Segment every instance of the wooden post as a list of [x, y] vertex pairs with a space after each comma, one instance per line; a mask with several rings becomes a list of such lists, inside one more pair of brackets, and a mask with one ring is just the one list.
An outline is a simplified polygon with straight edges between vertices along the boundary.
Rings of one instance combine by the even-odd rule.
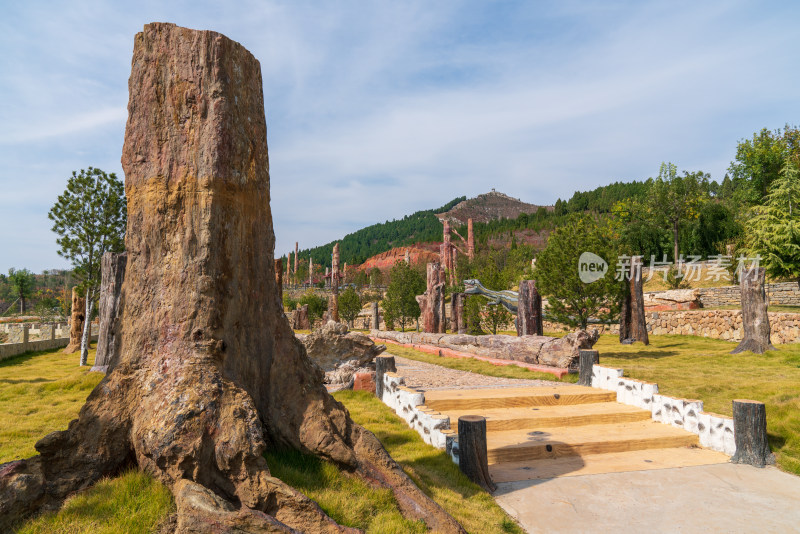
[[375, 377], [376, 391], [376, 395], [378, 399], [382, 400], [384, 377], [385, 372], [396, 372], [396, 366], [394, 356], [377, 356], [375, 359], [376, 373]]
[[578, 384], [581, 385], [591, 387], [592, 383], [593, 364], [599, 364], [599, 352], [595, 350], [579, 350], [579, 377]]
[[537, 288], [534, 280], [525, 280], [520, 283], [519, 290], [518, 308], [516, 325], [518, 336], [529, 335], [543, 335], [542, 310], [542, 300]]
[[30, 326], [28, 325], [23, 325], [22, 330], [22, 334], [23, 352], [27, 352], [28, 350], [29, 338], [29, 332]]
[[475, 415], [465, 415], [458, 418], [459, 467], [469, 479], [491, 493], [497, 489], [491, 478], [488, 469], [488, 462], [486, 428], [486, 421], [484, 417]]
[[735, 455], [731, 458], [731, 463], [741, 463], [753, 465], [757, 467], [763, 467], [767, 464], [774, 463], [774, 456], [771, 452], [768, 441], [766, 422], [766, 413], [765, 404], [759, 401], [738, 399], [733, 401], [734, 434], [736, 447]]
[[735, 354], [747, 351], [762, 354], [768, 350], [776, 350], [771, 343], [769, 317], [767, 311], [767, 303], [764, 285], [765, 275], [765, 268], [744, 269], [740, 275], [743, 334], [743, 339], [730, 354]]
[[466, 334], [466, 323], [464, 313], [465, 293], [456, 293], [454, 296], [456, 300], [457, 324], [455, 328], [458, 334]]

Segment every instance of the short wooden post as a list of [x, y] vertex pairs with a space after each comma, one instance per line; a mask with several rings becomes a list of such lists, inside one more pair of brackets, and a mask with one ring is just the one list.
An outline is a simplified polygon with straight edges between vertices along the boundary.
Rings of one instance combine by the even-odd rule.
[[767, 464], [774, 463], [774, 458], [769, 446], [767, 434], [765, 404], [759, 401], [738, 399], [733, 401], [734, 434], [736, 450], [730, 462], [748, 464], [758, 467], [763, 467]]
[[29, 336], [29, 332], [30, 326], [28, 325], [23, 325], [22, 330], [23, 328], [23, 336], [22, 340], [23, 344], [23, 351], [26, 352], [28, 351]]
[[579, 350], [579, 377], [578, 384], [591, 387], [592, 382], [593, 364], [599, 364], [599, 352], [595, 350]]
[[378, 399], [382, 400], [384, 381], [384, 374], [387, 372], [396, 372], [395, 358], [392, 356], [377, 356], [375, 359], [376, 373], [375, 377], [376, 393]]
[[459, 466], [469, 479], [491, 493], [497, 489], [491, 478], [488, 469], [488, 461], [486, 427], [486, 421], [484, 417], [475, 415], [465, 415], [458, 418], [458, 448]]
[[534, 280], [524, 280], [520, 282], [519, 289], [517, 320], [517, 336], [532, 335], [543, 336], [542, 309], [542, 300], [537, 288]]

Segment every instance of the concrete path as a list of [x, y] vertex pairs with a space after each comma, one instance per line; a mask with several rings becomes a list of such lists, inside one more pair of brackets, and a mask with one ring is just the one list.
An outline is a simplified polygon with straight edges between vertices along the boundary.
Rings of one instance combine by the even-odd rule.
[[498, 503], [530, 533], [596, 533], [615, 532], [680, 533], [782, 533], [800, 532], [800, 477], [784, 473], [773, 467], [758, 469], [753, 466], [726, 464], [644, 471], [578, 476], [550, 479], [500, 483], [495, 496]]

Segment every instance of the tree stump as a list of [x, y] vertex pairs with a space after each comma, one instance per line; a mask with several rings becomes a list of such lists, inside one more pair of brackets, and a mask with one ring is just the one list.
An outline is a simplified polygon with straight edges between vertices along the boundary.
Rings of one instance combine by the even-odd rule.
[[599, 364], [599, 352], [595, 350], [579, 350], [579, 377], [578, 384], [581, 385], [591, 387], [592, 383], [592, 377], [593, 367], [595, 364]]
[[379, 305], [377, 301], [372, 303], [372, 312], [371, 316], [372, 328], [376, 330], [380, 330]]
[[77, 288], [73, 288], [71, 298], [71, 314], [70, 325], [69, 342], [63, 353], [68, 354], [76, 352], [80, 349], [85, 317], [85, 299], [79, 295]]
[[740, 275], [741, 302], [742, 308], [743, 339], [730, 354], [736, 354], [746, 351], [762, 354], [768, 350], [775, 350], [770, 338], [770, 326], [768, 312], [768, 306], [764, 284], [765, 278], [765, 268], [760, 268], [744, 269]]
[[384, 381], [384, 376], [386, 372], [396, 372], [396, 366], [394, 356], [377, 356], [375, 359], [376, 373], [375, 377], [376, 393], [378, 399], [382, 400]]
[[115, 364], [118, 359], [120, 343], [121, 292], [127, 263], [127, 253], [117, 253], [107, 252], [102, 256], [101, 271], [101, 280], [99, 304], [99, 331], [95, 361], [92, 371], [105, 372]]
[[647, 330], [643, 292], [643, 282], [641, 274], [641, 257], [634, 257], [631, 261], [631, 277], [626, 290], [620, 313], [620, 320], [619, 339], [621, 343], [641, 342], [645, 345], [649, 345], [649, 336]]
[[35, 444], [40, 456], [0, 466], [0, 532], [37, 509], [56, 507], [67, 496], [134, 465], [171, 487], [177, 508], [175, 532], [287, 532], [326, 533], [355, 531], [336, 524], [316, 503], [271, 475], [263, 454], [268, 449], [291, 448], [329, 460], [371, 484], [391, 489], [404, 516], [425, 522], [430, 529], [445, 532], [464, 532], [457, 522], [415, 486], [372, 434], [353, 422], [346, 409], [326, 392], [321, 369], [316, 368], [291, 330], [279, 300], [274, 270], [274, 237], [269, 200], [269, 170], [260, 64], [244, 47], [213, 31], [195, 31], [164, 23], [152, 23], [134, 38], [129, 109], [122, 159], [128, 205], [127, 252], [119, 363], [100, 382], [67, 430], [51, 433]]
[[308, 311], [308, 304], [300, 306], [299, 304], [293, 314], [292, 327], [293, 330], [310, 330], [311, 328]]
[[525, 280], [520, 283], [519, 290], [517, 319], [516, 324], [518, 336], [529, 335], [543, 335], [542, 309], [542, 300], [537, 288], [534, 280]]
[[768, 441], [766, 418], [766, 411], [764, 403], [751, 400], [733, 400], [734, 433], [736, 448], [735, 454], [731, 459], [731, 463], [742, 463], [760, 467], [774, 463], [774, 456], [771, 452]]
[[465, 415], [458, 418], [458, 432], [459, 466], [469, 479], [489, 492], [494, 492], [497, 488], [493, 482], [489, 473], [488, 466], [486, 427], [486, 421], [484, 417], [475, 415]]

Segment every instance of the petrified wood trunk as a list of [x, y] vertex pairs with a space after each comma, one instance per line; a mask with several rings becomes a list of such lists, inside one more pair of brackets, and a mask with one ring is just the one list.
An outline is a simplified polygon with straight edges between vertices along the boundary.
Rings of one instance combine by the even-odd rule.
[[734, 433], [736, 448], [735, 454], [731, 459], [731, 463], [743, 463], [761, 467], [774, 462], [774, 457], [770, 449], [768, 441], [766, 418], [766, 409], [764, 403], [751, 400], [733, 400]]
[[451, 317], [451, 328], [459, 334], [466, 334], [466, 322], [464, 314], [465, 294], [463, 293], [457, 293], [452, 295], [453, 309], [453, 313], [456, 315], [455, 324], [452, 323], [453, 319]]
[[300, 306], [299, 304], [293, 314], [292, 327], [295, 330], [307, 330], [311, 328], [308, 312], [308, 304]]
[[436, 333], [446, 333], [446, 312], [444, 300], [444, 293], [446, 273], [440, 263], [436, 262], [427, 263], [427, 289], [423, 295], [418, 295], [416, 298], [420, 306], [422, 327], [423, 332]]
[[468, 478], [489, 492], [495, 491], [496, 487], [491, 478], [488, 468], [488, 461], [486, 427], [486, 421], [484, 417], [475, 415], [466, 415], [458, 417], [459, 466]]
[[79, 295], [77, 288], [73, 288], [71, 296], [71, 312], [70, 327], [69, 342], [63, 353], [67, 354], [76, 352], [80, 349], [81, 345], [85, 316], [85, 312], [86, 302], [84, 298]]
[[129, 87], [130, 99], [122, 160], [128, 204], [126, 246], [129, 255], [124, 284], [120, 361], [95, 389], [68, 430], [50, 434], [35, 444], [40, 456], [0, 467], [0, 531], [25, 514], [60, 502], [64, 497], [134, 463], [172, 488], [177, 508], [176, 532], [345, 532], [312, 501], [271, 476], [263, 455], [267, 448], [290, 447], [323, 457], [377, 485], [391, 488], [403, 513], [425, 521], [432, 530], [463, 532], [458, 524], [414, 485], [371, 433], [352, 422], [346, 409], [325, 391], [322, 372], [312, 364], [283, 314], [274, 276], [274, 239], [269, 202], [269, 180], [263, 95], [259, 62], [244, 48], [220, 34], [155, 22], [136, 35]]
[[519, 290], [517, 319], [516, 323], [518, 336], [529, 335], [535, 335], [539, 336], [543, 335], [542, 308], [542, 300], [537, 288], [534, 280], [525, 280], [520, 283]]
[[579, 350], [579, 377], [578, 384], [590, 387], [592, 384], [592, 377], [593, 367], [595, 364], [599, 364], [599, 352], [595, 350]]
[[333, 248], [331, 276], [331, 287], [332, 291], [329, 306], [329, 315], [330, 319], [336, 322], [339, 322], [338, 298], [339, 290], [339, 262], [340, 258], [339, 254], [339, 243], [336, 243]]
[[127, 262], [127, 253], [117, 253], [107, 252], [102, 256], [101, 271], [101, 280], [99, 304], [99, 331], [95, 361], [92, 371], [106, 372], [118, 359], [120, 344], [120, 322], [122, 303], [120, 298]]
[[634, 258], [632, 261], [632, 275], [628, 285], [621, 309], [620, 314], [620, 319], [619, 340], [626, 343], [641, 342], [645, 345], [649, 345], [649, 336], [647, 331], [645, 311], [643, 291], [643, 281], [641, 275], [641, 258]]
[[765, 277], [765, 268], [754, 268], [742, 271], [740, 279], [743, 331], [743, 339], [730, 354], [735, 354], [747, 351], [762, 354], [768, 350], [774, 350], [770, 337], [770, 325], [767, 311], [768, 307], [764, 285]]
[[371, 328], [376, 329], [374, 330], [379, 330], [380, 323], [379, 310], [379, 306], [378, 302], [372, 302], [371, 324]]

